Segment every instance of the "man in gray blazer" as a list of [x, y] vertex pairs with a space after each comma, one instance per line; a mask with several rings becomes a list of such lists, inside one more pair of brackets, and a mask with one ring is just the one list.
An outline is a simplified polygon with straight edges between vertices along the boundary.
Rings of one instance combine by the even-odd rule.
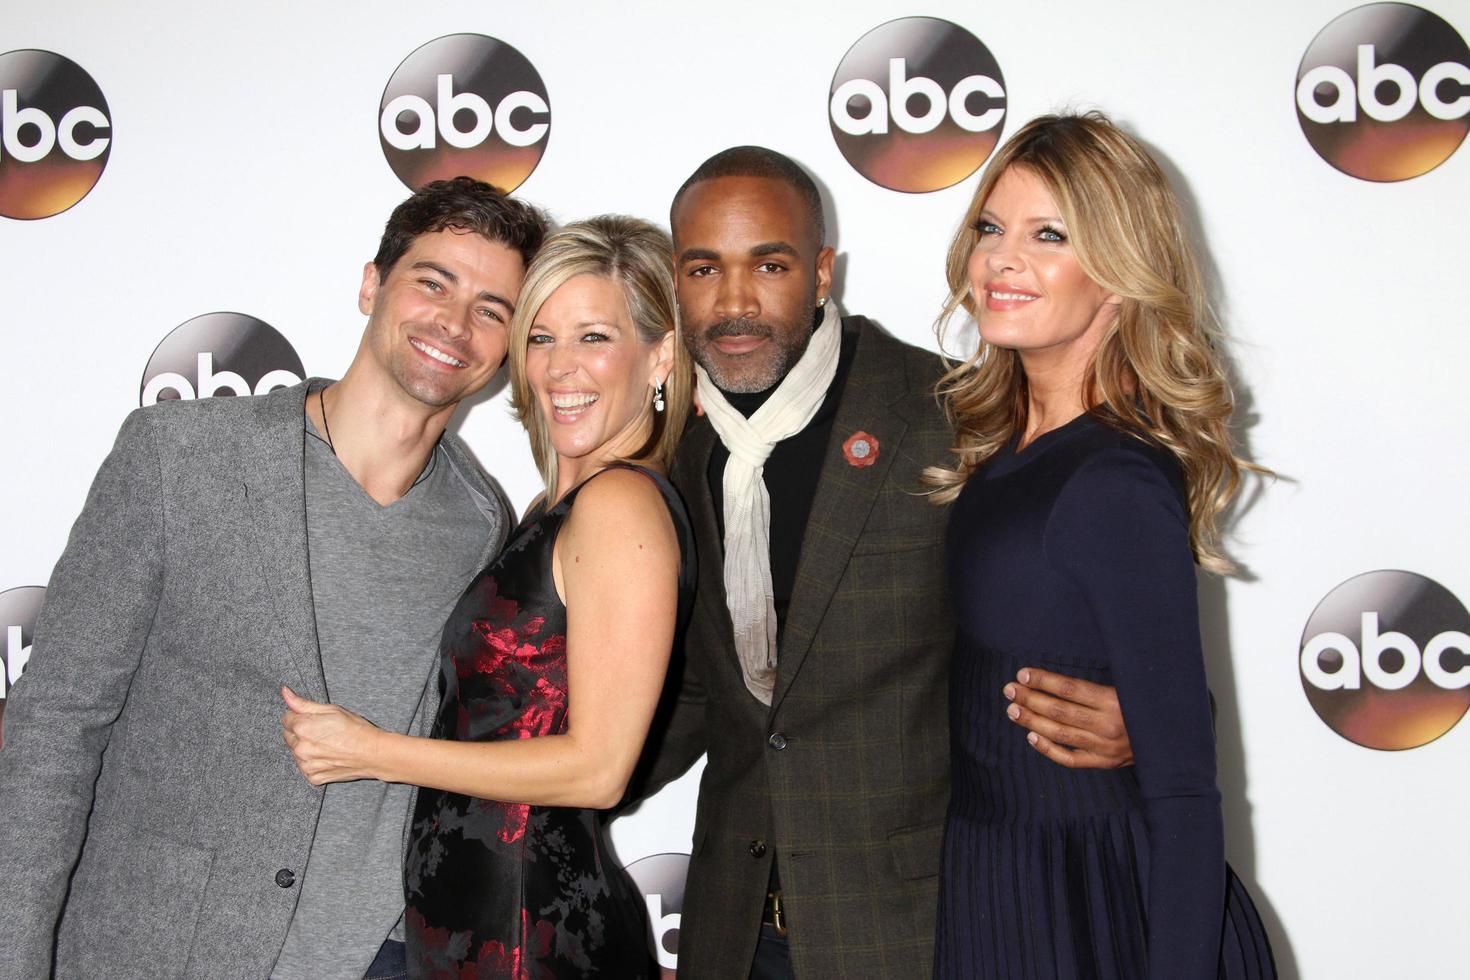
[[[683, 645], [682, 676], [667, 715], [650, 736], [648, 791], [674, 777], [706, 752], [679, 935], [679, 974], [697, 979], [926, 977], [931, 967], [939, 862], [949, 779], [947, 682], [954, 633], [944, 585], [942, 543], [946, 512], [922, 495], [922, 471], [947, 459], [954, 435], [933, 393], [942, 365], [934, 355], [897, 341], [862, 316], [838, 317], [830, 300], [834, 251], [825, 242], [822, 203], [812, 179], [787, 157], [761, 147], [735, 147], [708, 159], [682, 187], [671, 209], [679, 298], [687, 341], [702, 371], [698, 385], [706, 416], [689, 425], [671, 474], [686, 499], [699, 551], [699, 589]], [[1066, 765], [1111, 766], [1128, 761], [1128, 743], [1113, 690], [1035, 671], [1005, 691], [1016, 702], [1017, 739], [1036, 731], [1038, 749]], [[763, 485], [768, 503], [748, 503]]]
[[461, 178], [429, 184], [393, 211], [374, 260], [365, 266], [358, 302], [368, 321], [356, 356], [339, 383], [317, 379], [260, 397], [168, 402], [130, 414], [98, 475], [49, 585], [29, 664], [10, 695], [0, 756], [0, 932], [2, 978], [356, 978], [402, 949], [387, 941], [402, 911], [401, 850], [411, 789], [367, 782], [317, 789], [300, 776], [282, 736], [283, 687], [350, 707], [386, 727], [424, 733], [436, 710], [438, 629], [464, 586], [498, 548], [512, 521], [503, 497], [445, 426], [459, 401], [486, 384], [505, 358], [510, 318], [527, 264], [546, 233], [542, 214], [480, 182]]

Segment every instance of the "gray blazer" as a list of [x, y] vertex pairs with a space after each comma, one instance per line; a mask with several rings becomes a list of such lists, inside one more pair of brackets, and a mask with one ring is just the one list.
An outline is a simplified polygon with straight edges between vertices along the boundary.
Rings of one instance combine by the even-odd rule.
[[[98, 474], [50, 582], [31, 657], [8, 702], [0, 756], [0, 948], [0, 978], [266, 978], [283, 942], [300, 890], [292, 885], [307, 861], [322, 796], [298, 772], [280, 734], [282, 683], [317, 701], [327, 698], [315, 632], [305, 524], [303, 406], [307, 390], [328, 382], [317, 380], [262, 396], [171, 402], [131, 413]], [[507, 504], [453, 435], [442, 444], [494, 527], [486, 560], [498, 549], [509, 526]], [[424, 731], [438, 705], [434, 663], [423, 663], [426, 689], [414, 730]]]
[[[861, 317], [846, 317], [843, 328], [859, 337], [802, 541], [796, 581], [781, 642], [773, 705], [767, 709], [744, 689], [722, 584], [722, 545], [705, 474], [716, 437], [706, 419], [695, 420], [682, 442], [672, 474], [688, 505], [699, 553], [699, 590], [684, 641], [678, 695], [650, 739], [649, 789], [680, 773], [706, 749], [679, 940], [679, 974], [701, 980], [744, 980], [751, 966], [773, 854], [778, 853], [797, 977], [892, 978], [925, 977], [930, 970], [943, 823], [949, 788], [947, 680], [954, 631], [945, 593], [942, 540], [947, 511], [918, 494], [923, 467], [945, 461], [954, 436], [932, 392], [941, 368], [938, 357], [897, 341]], [[860, 429], [878, 441], [878, 457], [869, 466], [853, 466], [843, 454], [843, 442]]]

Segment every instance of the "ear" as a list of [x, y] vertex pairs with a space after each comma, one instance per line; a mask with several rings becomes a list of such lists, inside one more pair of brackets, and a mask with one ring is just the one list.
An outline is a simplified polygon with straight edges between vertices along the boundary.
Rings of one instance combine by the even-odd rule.
[[831, 246], [824, 246], [818, 254], [816, 266], [817, 290], [817, 300], [826, 299], [831, 291], [835, 258], [835, 249]]
[[674, 331], [669, 330], [657, 344], [653, 375], [650, 381], [650, 388], [657, 383], [665, 383], [672, 370], [675, 358], [675, 346], [677, 342]]
[[376, 294], [381, 284], [377, 267], [374, 262], [368, 261], [364, 267], [358, 302], [360, 312], [366, 315], [372, 315]]
[[1115, 323], [1120, 312], [1122, 297], [1115, 293], [1108, 293], [1103, 296], [1099, 305], [1096, 309], [1092, 322], [1095, 326], [1109, 330]]

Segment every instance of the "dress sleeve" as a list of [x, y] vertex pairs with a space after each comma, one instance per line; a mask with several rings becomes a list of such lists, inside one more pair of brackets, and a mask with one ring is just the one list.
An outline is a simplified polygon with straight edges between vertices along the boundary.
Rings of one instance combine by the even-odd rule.
[[1199, 629], [1195, 574], [1184, 504], [1161, 466], [1137, 451], [1109, 448], [1080, 467], [1061, 492], [1046, 531], [1047, 558], [1081, 591], [1099, 630], [1109, 660], [1134, 754], [1148, 835], [1147, 902], [1149, 977], [1157, 980], [1214, 979], [1218, 974], [1224, 891], [1223, 826], [1216, 783], [1215, 746]]

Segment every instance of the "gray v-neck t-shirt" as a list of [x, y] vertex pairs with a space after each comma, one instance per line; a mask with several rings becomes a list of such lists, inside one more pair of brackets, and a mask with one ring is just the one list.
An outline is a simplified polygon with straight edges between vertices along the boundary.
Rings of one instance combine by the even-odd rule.
[[[442, 627], [461, 594], [487, 558], [492, 526], [442, 448], [437, 446], [419, 479], [403, 497], [385, 508], [368, 496], [309, 425], [306, 440], [305, 483], [311, 583], [324, 676], [330, 701], [361, 715], [385, 730], [407, 734], [437, 666]], [[300, 879], [301, 895], [272, 976], [278, 980], [361, 979], [382, 942], [396, 931], [403, 911], [402, 854], [406, 818], [414, 787], [365, 780], [327, 784], [307, 866]]]

